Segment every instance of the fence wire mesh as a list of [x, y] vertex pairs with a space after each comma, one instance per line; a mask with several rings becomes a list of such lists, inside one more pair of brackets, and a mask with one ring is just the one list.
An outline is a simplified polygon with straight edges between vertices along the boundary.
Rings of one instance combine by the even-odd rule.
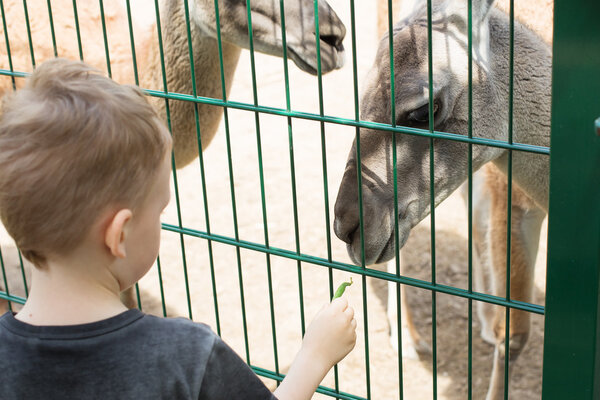
[[[78, 57], [95, 65], [117, 80], [138, 85], [164, 110], [165, 122], [174, 135], [183, 127], [176, 112], [190, 114], [198, 157], [186, 168], [178, 169], [178, 153], [173, 155], [173, 200], [163, 222], [163, 248], [152, 272], [136, 288], [137, 307], [166, 316], [181, 315], [208, 323], [239, 352], [258, 375], [279, 383], [317, 305], [330, 298], [339, 279], [350, 274], [360, 278], [351, 298], [362, 320], [362, 338], [349, 363], [336, 366], [317, 391], [325, 396], [343, 399], [407, 398], [407, 377], [414, 378], [402, 353], [407, 336], [397, 335], [397, 358], [388, 342], [384, 297], [395, 290], [396, 330], [401, 333], [401, 300], [405, 289], [416, 288], [423, 299], [429, 291], [428, 321], [431, 352], [428, 363], [431, 374], [425, 396], [448, 398], [439, 391], [449, 392], [447, 354], [437, 341], [441, 329], [453, 328], [439, 323], [441, 299], [465, 298], [460, 318], [466, 319], [466, 334], [465, 362], [456, 381], [464, 384], [457, 393], [471, 399], [487, 389], [487, 375], [474, 367], [475, 318], [472, 304], [484, 303], [504, 308], [504, 345], [509, 348], [511, 313], [522, 311], [543, 317], [544, 305], [511, 298], [511, 223], [513, 152], [546, 158], [551, 153], [548, 147], [513, 141], [513, 120], [515, 5], [509, 2], [508, 101], [506, 105], [507, 140], [480, 137], [473, 127], [474, 38], [473, 9], [480, 3], [467, 0], [467, 89], [468, 125], [466, 133], [445, 132], [435, 124], [433, 39], [427, 41], [427, 124], [421, 128], [398, 124], [398, 93], [394, 35], [387, 36], [390, 71], [388, 121], [371, 121], [361, 118], [360, 92], [378, 40], [364, 21], [372, 6], [332, 0], [350, 33], [344, 42], [351, 56], [336, 82], [329, 84], [322, 65], [321, 51], [322, 1], [306, 2], [315, 16], [309, 29], [315, 41], [315, 78], [290, 67], [288, 3], [278, 1], [280, 31], [272, 33], [282, 41], [279, 66], [255, 48], [256, 34], [250, 0], [245, 1], [246, 36], [234, 44], [223, 39], [223, 28], [230, 29], [231, 20], [224, 21], [221, 14], [230, 1], [205, 1], [215, 12], [214, 26], [198, 28], [196, 14], [201, 7], [188, 2], [126, 2], [30, 1], [0, 1], [5, 56], [0, 69], [3, 91], [16, 90], [34, 67], [48, 57]], [[394, 224], [394, 262], [388, 271], [366, 264], [363, 193], [369, 171], [363, 171], [360, 133], [366, 129], [392, 135], [393, 220], [401, 218], [398, 202], [397, 142], [408, 136], [426, 138], [429, 146], [429, 206], [432, 212], [425, 224], [429, 237], [428, 278], [409, 276], [401, 265], [398, 223]], [[474, 289], [473, 198], [473, 150], [484, 147], [506, 150], [508, 178], [505, 295], [498, 295]], [[446, 142], [461, 143], [468, 147], [467, 214], [459, 266], [466, 280], [457, 286], [439, 278], [440, 265], [447, 252], [439, 254], [440, 221], [436, 215], [434, 152]], [[361, 259], [355, 266], [345, 253], [345, 246], [332, 236], [332, 184], [339, 184], [350, 139], [355, 139]], [[12, 311], [24, 302], [28, 294], [27, 267], [19, 253], [3, 240], [0, 257], [4, 287], [0, 294]], [[213, 144], [203, 133], [214, 128], [202, 118], [208, 113], [224, 115]], [[509, 398], [511, 364], [506, 356], [504, 366], [504, 398]], [[428, 38], [434, 35], [433, 3], [426, 0]], [[394, 32], [393, 4], [391, 0], [384, 3], [388, 30]], [[171, 18], [176, 3], [184, 14], [184, 26], [175, 27]], [[156, 28], [138, 29], [143, 9]], [[377, 357], [395, 358], [394, 372]], [[9, 267], [5, 261], [8, 250], [17, 255]], [[238, 64], [233, 47], [245, 47]], [[382, 295], [381, 283], [390, 283], [389, 292]], [[211, 86], [217, 89], [208, 94], [197, 89]], [[182, 36], [174, 49], [173, 31]], [[188, 64], [174, 75], [173, 70], [182, 62]], [[67, 24], [75, 37], [64, 34]], [[151, 68], [154, 81], [145, 79]], [[16, 265], [17, 279], [10, 271]], [[178, 79], [190, 82], [179, 86]]]

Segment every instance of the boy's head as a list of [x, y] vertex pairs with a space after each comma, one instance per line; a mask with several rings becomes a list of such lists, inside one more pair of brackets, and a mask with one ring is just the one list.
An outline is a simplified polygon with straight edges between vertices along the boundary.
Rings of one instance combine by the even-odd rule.
[[112, 208], [137, 208], [148, 194], [156, 175], [171, 147], [171, 137], [140, 90], [132, 86], [120, 85], [83, 63], [54, 59], [39, 66], [29, 78], [26, 86], [5, 99], [0, 120], [0, 218], [24, 256], [38, 266], [43, 265], [48, 255], [57, 254], [64, 255], [79, 244], [102, 213]]

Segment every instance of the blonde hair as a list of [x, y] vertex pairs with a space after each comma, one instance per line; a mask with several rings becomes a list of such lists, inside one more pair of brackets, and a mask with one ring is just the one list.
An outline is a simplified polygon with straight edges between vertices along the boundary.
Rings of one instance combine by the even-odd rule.
[[146, 197], [159, 166], [171, 147], [171, 137], [140, 90], [136, 87], [118, 84], [82, 62], [54, 59], [39, 66], [29, 78], [26, 87], [5, 97], [0, 124], [0, 218], [24, 256], [38, 266], [43, 266], [48, 254], [62, 254], [79, 245], [101, 213], [112, 205], [135, 207]]

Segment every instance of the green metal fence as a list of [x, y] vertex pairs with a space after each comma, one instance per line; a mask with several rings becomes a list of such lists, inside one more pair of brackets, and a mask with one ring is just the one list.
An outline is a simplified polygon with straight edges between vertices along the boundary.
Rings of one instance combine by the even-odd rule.
[[561, 1], [555, 4], [555, 33], [554, 46], [552, 127], [552, 148], [550, 186], [550, 220], [548, 244], [547, 293], [546, 299], [547, 309], [545, 321], [544, 380], [543, 398], [568, 398], [595, 399], [600, 397], [598, 307], [600, 252], [599, 221], [600, 191], [598, 185], [600, 178], [598, 170], [600, 136], [593, 125], [600, 107], [596, 93], [600, 85], [597, 72], [600, 66], [600, 29], [589, 22], [600, 12], [599, 4]]
[[[360, 393], [352, 393], [345, 389], [343, 372], [336, 367], [330, 384], [319, 387], [318, 392], [336, 399], [372, 399], [372, 375], [389, 372], [372, 369], [371, 352], [375, 344], [370, 340], [369, 293], [368, 277], [375, 281], [394, 282], [399, 299], [401, 287], [415, 287], [431, 293], [432, 395], [438, 398], [437, 300], [444, 295], [461, 297], [467, 301], [468, 338], [466, 391], [468, 399], [473, 397], [472, 345], [473, 341], [473, 301], [490, 303], [511, 310], [522, 310], [545, 317], [543, 385], [543, 399], [583, 399], [600, 398], [600, 351], [598, 347], [600, 238], [600, 171], [600, 140], [593, 122], [600, 114], [600, 33], [595, 20], [600, 13], [600, 5], [584, 1], [556, 0], [553, 64], [552, 143], [546, 306], [515, 301], [510, 295], [510, 245], [508, 250], [507, 296], [502, 298], [474, 291], [472, 279], [472, 210], [469, 206], [467, 288], [455, 287], [440, 283], [436, 278], [436, 213], [431, 214], [431, 279], [423, 280], [401, 274], [396, 233], [396, 274], [365, 266], [363, 241], [363, 263], [358, 266], [336, 259], [331, 231], [330, 200], [333, 191], [329, 186], [328, 172], [332, 167], [328, 158], [328, 138], [334, 129], [352, 129], [357, 139], [361, 128], [421, 136], [426, 138], [458, 141], [468, 144], [471, 156], [472, 147], [483, 145], [548, 156], [551, 149], [512, 142], [512, 126], [508, 142], [484, 139], [474, 136], [470, 122], [467, 137], [436, 131], [431, 118], [428, 130], [395, 126], [395, 102], [391, 101], [391, 124], [362, 121], [359, 115], [359, 81], [355, 2], [348, 1], [349, 19], [344, 21], [348, 27], [351, 61], [345, 68], [352, 70], [352, 117], [329, 115], [325, 112], [324, 83], [319, 59], [314, 101], [318, 103], [318, 112], [301, 111], [292, 107], [287, 50], [282, 51], [285, 107], [266, 106], [259, 101], [260, 87], [257, 81], [251, 15], [248, 11], [250, 75], [245, 77], [252, 87], [252, 100], [247, 102], [228, 100], [224, 71], [218, 0], [214, 1], [222, 94], [219, 98], [204, 97], [199, 93], [179, 93], [170, 91], [166, 78], [162, 32], [170, 27], [160, 25], [160, 9], [157, 0], [152, 4], [156, 20], [163, 89], [145, 88], [148, 95], [166, 101], [167, 123], [171, 129], [169, 102], [182, 101], [193, 103], [199, 150], [202, 127], [198, 123], [198, 105], [205, 104], [224, 109], [223, 130], [227, 158], [228, 185], [232, 225], [231, 233], [212, 230], [205, 156], [201, 151], [196, 166], [200, 175], [198, 202], [203, 228], [187, 223], [180, 200], [180, 172], [173, 172], [176, 212], [162, 229], [178, 238], [188, 317], [195, 318], [189, 268], [196, 268], [196, 261], [191, 263], [190, 243], [205, 242], [208, 256], [204, 262], [210, 274], [210, 293], [214, 315], [211, 325], [222, 335], [222, 321], [233, 316], [222, 312], [223, 295], [219, 290], [219, 275], [215, 268], [220, 248], [234, 249], [239, 298], [243, 351], [245, 359], [259, 376], [278, 382], [285, 377], [280, 353], [285, 352], [277, 338], [283, 324], [276, 311], [280, 300], [277, 294], [274, 266], [280, 259], [292, 260], [297, 276], [299, 331], [303, 335], [307, 325], [305, 271], [314, 267], [326, 272], [326, 280], [321, 283], [331, 297], [335, 284], [334, 272], [350, 273], [361, 277], [361, 303], [353, 304], [362, 314], [362, 361], [364, 388]], [[263, 166], [264, 158], [261, 124], [266, 115], [285, 119], [288, 154], [281, 156], [281, 166], [289, 169], [293, 215], [292, 246], [276, 247], [270, 240], [267, 184]], [[313, 122], [319, 135], [322, 182], [322, 199], [312, 207], [323, 209], [323, 226], [310, 227], [325, 234], [325, 255], [305, 254], [301, 246], [302, 213], [298, 212], [297, 167], [295, 158], [298, 141], [304, 140], [293, 127], [301, 121]], [[236, 112], [254, 113], [262, 240], [249, 240], [238, 230], [239, 190], [235, 177], [231, 126]], [[251, 253], [264, 253], [271, 338], [262, 340], [272, 342], [272, 362], [266, 366], [252, 362], [247, 299], [248, 286], [256, 283], [249, 278], [247, 257]], [[7, 65], [0, 74], [10, 79], [13, 89], [41, 60], [37, 58], [29, 18], [32, 8], [26, 0], [22, 4], [26, 31], [13, 33], [5, 12], [6, 1], [0, 0]], [[21, 305], [27, 296], [27, 277], [19, 254], [19, 278], [10, 282], [0, 247], [4, 289], [0, 293], [0, 298]], [[31, 69], [14, 68], [10, 40], [19, 34], [27, 38]], [[162, 253], [155, 266], [159, 285], [156, 293], [163, 315], [169, 315], [169, 299], [163, 287], [164, 265], [171, 256]], [[51, 34], [46, 45], [54, 56], [61, 56], [54, 25], [65, 22], [54, 19], [55, 2], [47, 0], [47, 16]], [[140, 84], [130, 2], [126, 1], [134, 82]], [[106, 72], [111, 75], [112, 71], [103, 0], [98, 0], [103, 37], [98, 39], [105, 49]], [[86, 41], [79, 33], [78, 1], [72, 0], [78, 57], [85, 60]], [[404, 398], [403, 358], [400, 350], [397, 375], [389, 379], [397, 381], [399, 398]], [[185, 3], [190, 64], [194, 63], [188, 2]], [[282, 41], [286, 41], [284, 1], [280, 0]], [[429, 94], [433, 96], [433, 66], [429, 56]], [[319, 37], [318, 3], [314, 0], [316, 38]], [[137, 290], [138, 305], [144, 309], [145, 298]], [[359, 202], [362, 210], [361, 177], [358, 173]], [[512, 94], [513, 56], [511, 47], [510, 83]], [[431, 0], [428, 0], [429, 31], [431, 36]], [[391, 79], [391, 100], [395, 99], [394, 79]], [[190, 80], [201, 79], [191, 67]], [[506, 113], [513, 115], [512, 95]], [[471, 167], [469, 163], [469, 194], [472, 190]], [[14, 286], [21, 288], [24, 295], [14, 295]], [[472, 39], [469, 34], [469, 54], [473, 54]], [[433, 115], [433, 102], [430, 96], [429, 114]], [[469, 76], [472, 80], [472, 60], [470, 56]], [[432, 178], [436, 166], [430, 164]], [[389, 46], [393, 49], [393, 39], [390, 35]], [[397, 200], [394, 215], [398, 219]], [[392, 51], [389, 64], [394, 65]], [[430, 190], [433, 205], [433, 185]]]

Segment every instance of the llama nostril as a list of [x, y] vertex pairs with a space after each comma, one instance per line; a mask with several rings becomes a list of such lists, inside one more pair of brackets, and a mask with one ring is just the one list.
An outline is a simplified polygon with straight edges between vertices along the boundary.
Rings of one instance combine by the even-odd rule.
[[342, 42], [343, 38], [337, 35], [320, 35], [320, 39], [331, 46], [341, 51], [343, 48]]
[[353, 226], [344, 227], [337, 218], [334, 224], [334, 231], [337, 237], [345, 243], [350, 244], [353, 242], [353, 238], [355, 233], [358, 229], [358, 223]]

